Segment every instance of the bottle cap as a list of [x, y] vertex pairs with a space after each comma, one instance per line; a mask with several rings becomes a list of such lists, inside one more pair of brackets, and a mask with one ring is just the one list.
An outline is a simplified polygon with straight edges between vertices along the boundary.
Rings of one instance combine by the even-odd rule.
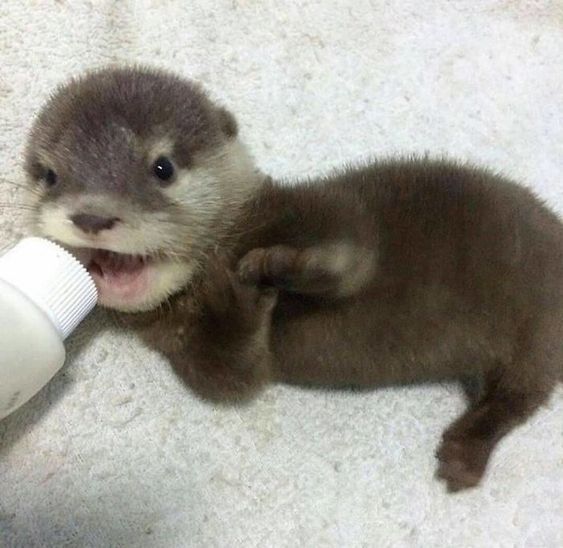
[[34, 237], [23, 239], [0, 257], [0, 278], [14, 287], [26, 296], [47, 314], [64, 340], [68, 336], [95, 306], [97, 299], [97, 291], [91, 276], [80, 262], [62, 247], [46, 239]]

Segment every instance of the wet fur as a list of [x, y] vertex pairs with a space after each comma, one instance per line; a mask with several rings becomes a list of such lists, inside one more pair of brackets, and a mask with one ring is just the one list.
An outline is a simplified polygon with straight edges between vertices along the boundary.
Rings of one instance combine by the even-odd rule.
[[[336, 387], [372, 387], [405, 382], [472, 377], [482, 380], [483, 389], [469, 408], [444, 434], [438, 453], [438, 473], [452, 491], [478, 485], [496, 443], [546, 401], [563, 369], [563, 230], [560, 221], [530, 191], [488, 171], [447, 161], [398, 159], [343, 169], [317, 180], [290, 186], [266, 179], [242, 199], [222, 223], [229, 228], [205, 235], [214, 244], [205, 246], [189, 284], [158, 309], [125, 317], [149, 342], [165, 354], [188, 385], [203, 398], [218, 402], [246, 402], [272, 381]], [[228, 114], [230, 133], [226, 139], [237, 139], [235, 120]]]

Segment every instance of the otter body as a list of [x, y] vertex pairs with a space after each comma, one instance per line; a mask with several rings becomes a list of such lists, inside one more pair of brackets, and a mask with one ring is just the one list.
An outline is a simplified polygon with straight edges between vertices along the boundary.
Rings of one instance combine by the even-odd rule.
[[[236, 123], [229, 113], [209, 101], [198, 87], [164, 73], [139, 69], [115, 69], [93, 73], [62, 88], [39, 115], [30, 140], [27, 165], [32, 183], [45, 186], [37, 207], [37, 223], [42, 233], [91, 254], [91, 266], [107, 306], [132, 312], [127, 318], [151, 344], [164, 353], [189, 386], [203, 398], [221, 402], [246, 401], [272, 381], [339, 387], [369, 387], [413, 381], [476, 377], [482, 381], [482, 391], [468, 411], [446, 431], [438, 453], [439, 473], [452, 491], [478, 484], [496, 442], [546, 401], [563, 369], [563, 227], [557, 217], [524, 188], [490, 172], [445, 161], [401, 159], [345, 169], [322, 178], [293, 186], [273, 181], [256, 170], [238, 142]], [[110, 161], [101, 180], [95, 163], [106, 146]], [[137, 187], [130, 184], [131, 169], [138, 179]], [[136, 103], [148, 109], [142, 117]]]
[[[398, 160], [345, 171], [304, 186], [265, 185], [255, 204], [257, 225], [267, 227], [241, 240], [236, 256], [242, 259], [242, 279], [282, 289], [273, 316], [272, 342], [278, 374], [282, 380], [337, 385], [365, 386], [409, 381], [456, 377], [504, 367], [516, 367], [518, 378], [530, 386], [541, 376], [533, 362], [542, 361], [541, 369], [551, 381], [563, 363], [563, 355], [556, 342], [563, 333], [563, 232], [561, 223], [526, 190], [483, 171], [444, 162]], [[547, 339], [531, 344], [528, 328], [535, 326]], [[529, 366], [523, 355], [528, 351], [541, 353], [530, 357]], [[276, 263], [295, 270], [276, 272]], [[271, 250], [257, 256], [252, 248]], [[247, 272], [249, 256], [253, 275]], [[248, 219], [240, 219], [243, 229]]]

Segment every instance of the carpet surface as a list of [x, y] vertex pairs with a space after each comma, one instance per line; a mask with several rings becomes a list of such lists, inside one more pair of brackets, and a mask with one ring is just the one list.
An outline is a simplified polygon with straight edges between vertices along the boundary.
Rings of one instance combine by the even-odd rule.
[[[315, 391], [283, 386], [272, 387], [245, 409], [222, 409], [198, 401], [179, 382], [163, 359], [120, 331], [103, 311], [96, 311], [70, 341], [67, 365], [31, 402], [0, 423], [0, 546], [279, 547], [285, 546], [386, 547], [563, 547], [563, 390], [557, 390], [549, 404], [499, 446], [484, 485], [477, 490], [450, 497], [434, 478], [434, 452], [443, 429], [464, 409], [463, 393], [454, 385], [416, 386], [355, 394]], [[0, 248], [25, 234], [25, 199], [17, 185], [22, 181], [21, 153], [32, 117], [56, 84], [86, 68], [113, 62], [148, 62], [197, 79], [237, 114], [242, 133], [262, 169], [275, 176], [294, 177], [317, 174], [346, 162], [398, 153], [444, 154], [489, 165], [533, 187], [556, 210], [563, 214], [563, 3], [559, 0], [404, 0], [292, 1], [220, 0], [184, 1], [2, 0], [0, 10]]]

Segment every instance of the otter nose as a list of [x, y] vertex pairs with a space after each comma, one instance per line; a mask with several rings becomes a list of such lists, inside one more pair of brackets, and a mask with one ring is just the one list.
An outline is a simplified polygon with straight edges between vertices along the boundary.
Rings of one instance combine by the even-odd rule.
[[110, 218], [90, 214], [80, 213], [70, 217], [72, 223], [82, 230], [83, 232], [96, 234], [102, 230], [109, 230], [120, 220], [116, 217]]

